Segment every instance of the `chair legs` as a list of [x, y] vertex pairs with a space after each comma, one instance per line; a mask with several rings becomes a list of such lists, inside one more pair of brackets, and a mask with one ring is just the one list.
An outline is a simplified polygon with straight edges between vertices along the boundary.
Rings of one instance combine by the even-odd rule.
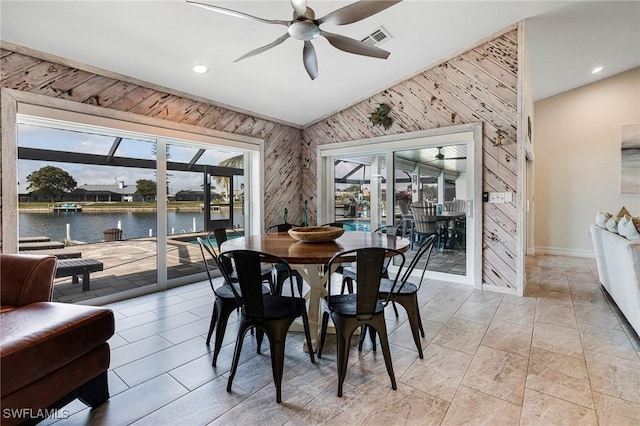
[[[393, 302], [398, 303], [403, 306], [407, 313], [408, 318], [413, 338], [419, 354], [419, 358], [423, 360], [423, 353], [420, 339], [420, 335], [424, 338], [425, 334], [420, 315], [417, 296], [414, 294], [396, 295], [393, 296]], [[358, 350], [361, 351], [367, 332], [369, 332], [374, 352], [376, 350], [375, 331], [371, 327], [365, 326], [362, 328], [359, 343]]]
[[[289, 318], [276, 321], [272, 320], [259, 325], [256, 325], [241, 318], [236, 346], [226, 391], [231, 392], [232, 384], [238, 365], [244, 337], [249, 329], [255, 327], [257, 328], [256, 334], [258, 342], [258, 353], [260, 353], [260, 347], [264, 334], [267, 334], [270, 347], [273, 379], [276, 389], [276, 402], [281, 403], [281, 390], [285, 353], [285, 343], [288, 330], [293, 320]], [[308, 346], [312, 349], [309, 325], [306, 312], [302, 316]], [[309, 351], [311, 362], [315, 364], [314, 352], [310, 349]]]
[[227, 303], [223, 300], [216, 298], [214, 302], [214, 306], [209, 330], [206, 342], [208, 346], [215, 327], [216, 334], [214, 346], [214, 351], [213, 355], [212, 366], [216, 367], [217, 358], [221, 349], [229, 317], [232, 312], [237, 309], [237, 305], [232, 303]]
[[[393, 391], [397, 388], [390, 352], [384, 315], [376, 315], [371, 319], [364, 322], [354, 317], [348, 317], [331, 314], [336, 329], [337, 351], [338, 389], [337, 396], [341, 397], [343, 392], [343, 385], [347, 369], [351, 338], [356, 329], [364, 324], [363, 330], [371, 326], [375, 331], [370, 334], [374, 336], [376, 331], [380, 336], [380, 342], [382, 349], [386, 367], [390, 378]], [[322, 330], [318, 350], [318, 358], [321, 358], [322, 349], [324, 344], [328, 322], [329, 312], [323, 314]]]
[[420, 335], [425, 336], [420, 316], [417, 295], [414, 293], [410, 294], [393, 294], [393, 301], [403, 306], [407, 313], [408, 318], [414, 341], [416, 345], [419, 354], [419, 358], [423, 360], [423, 353], [421, 344]]

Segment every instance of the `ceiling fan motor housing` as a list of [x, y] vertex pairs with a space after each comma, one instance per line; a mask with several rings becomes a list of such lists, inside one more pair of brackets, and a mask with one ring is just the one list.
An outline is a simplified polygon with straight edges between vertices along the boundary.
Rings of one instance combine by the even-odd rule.
[[307, 41], [312, 40], [316, 38], [320, 35], [320, 27], [310, 20], [293, 21], [288, 28], [288, 32], [290, 36], [296, 39], [301, 40]]

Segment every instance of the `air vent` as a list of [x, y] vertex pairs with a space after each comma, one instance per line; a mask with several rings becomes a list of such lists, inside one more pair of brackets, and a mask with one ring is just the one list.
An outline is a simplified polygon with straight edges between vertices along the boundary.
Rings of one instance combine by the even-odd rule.
[[392, 37], [385, 28], [380, 27], [364, 38], [361, 41], [367, 44], [375, 46], [382, 44]]

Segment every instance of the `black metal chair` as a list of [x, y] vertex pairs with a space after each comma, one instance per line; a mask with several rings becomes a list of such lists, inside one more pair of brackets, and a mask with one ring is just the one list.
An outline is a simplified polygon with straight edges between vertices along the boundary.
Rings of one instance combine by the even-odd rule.
[[[378, 298], [402, 305], [406, 311], [414, 340], [419, 354], [419, 358], [423, 360], [423, 353], [419, 333], [424, 339], [425, 333], [420, 316], [418, 298], [417, 294], [421, 286], [427, 267], [430, 256], [436, 240], [436, 235], [431, 235], [424, 241], [418, 249], [416, 254], [404, 272], [398, 271], [398, 276], [402, 273], [402, 278], [393, 280], [386, 278], [382, 278]], [[426, 255], [426, 261], [423, 267], [421, 276], [417, 285], [409, 281], [414, 270], [417, 265]], [[362, 345], [366, 335], [366, 327], [361, 332], [359, 346], [359, 350], [362, 350]], [[372, 343], [375, 351], [375, 335], [369, 330]], [[398, 315], [396, 310], [396, 318]]]
[[[343, 271], [338, 270], [337, 272], [343, 274], [343, 281], [341, 291], [343, 294], [346, 288], [351, 294], [353, 291], [353, 282], [355, 278], [355, 271], [349, 268], [343, 268]], [[402, 231], [401, 224], [394, 225], [386, 225], [378, 228], [373, 232], [381, 234], [385, 234], [388, 236], [402, 237]], [[387, 258], [383, 269], [382, 278], [388, 278], [388, 271], [387, 269], [391, 261], [391, 258]], [[398, 315], [394, 304], [394, 311], [396, 311], [396, 318]]]
[[[243, 236], [237, 229], [221, 227], [223, 228], [217, 228], [207, 234], [207, 242], [212, 247], [214, 247], [212, 236], [215, 238], [218, 248], [225, 242], [227, 241], [230, 235], [234, 238]], [[273, 271], [271, 267], [263, 267], [261, 272], [263, 280], [263, 282], [268, 282], [271, 292], [275, 294]], [[235, 283], [237, 282], [233, 268], [233, 264], [231, 260], [227, 258], [220, 259], [221, 260], [229, 275]]]
[[222, 272], [224, 268], [214, 251], [212, 246], [205, 242], [198, 236], [197, 241], [200, 247], [206, 271], [212, 291], [214, 292], [215, 297], [212, 315], [206, 342], [209, 346], [214, 329], [217, 325], [212, 365], [215, 366], [222, 344], [229, 316], [232, 312], [240, 307], [237, 299], [232, 289], [231, 290], [232, 282], [226, 273], [223, 273], [224, 283], [217, 287], [214, 284], [211, 272], [210, 262], [213, 262], [218, 269]]
[[[273, 294], [281, 294], [283, 287], [284, 280], [286, 279], [287, 275], [286, 276], [287, 271], [286, 267], [283, 265], [276, 264], [274, 268], [276, 272], [275, 283]], [[276, 232], [286, 232], [290, 229], [294, 227], [294, 225], [287, 223], [283, 223], [268, 227], [265, 232], [267, 233]], [[303, 284], [303, 278], [298, 272], [294, 270], [293, 275], [296, 279], [298, 290], [300, 294], [302, 294]]]
[[[242, 305], [238, 333], [235, 350], [227, 387], [227, 391], [231, 391], [232, 383], [236, 373], [242, 349], [244, 336], [249, 329], [256, 329], [258, 348], [256, 352], [260, 353], [263, 334], [266, 333], [269, 341], [273, 375], [276, 388], [276, 402], [281, 402], [281, 386], [283, 371], [286, 335], [290, 326], [297, 317], [301, 317], [304, 327], [307, 346], [312, 348], [305, 298], [295, 296], [291, 269], [284, 259], [261, 252], [246, 250], [237, 250], [222, 253], [220, 257], [232, 258], [236, 266], [238, 281], [242, 293], [235, 292], [238, 303]], [[287, 278], [291, 285], [291, 296], [273, 295], [266, 295], [261, 292], [261, 263], [272, 263], [285, 265], [288, 274]], [[315, 363], [313, 351], [309, 350], [311, 363]]]
[[332, 319], [336, 330], [337, 346], [338, 396], [342, 396], [343, 384], [346, 374], [351, 337], [356, 329], [362, 326], [372, 327], [379, 335], [386, 367], [391, 380], [392, 389], [397, 389], [388, 342], [384, 313], [384, 309], [389, 300], [382, 301], [378, 298], [385, 258], [391, 256], [399, 256], [401, 260], [401, 269], [404, 264], [405, 258], [399, 250], [375, 247], [369, 247], [335, 254], [328, 263], [327, 267], [330, 271], [334, 263], [341, 263], [356, 260], [356, 293], [332, 295], [332, 280], [330, 275], [327, 287], [328, 294], [325, 300], [326, 309], [323, 315], [321, 334], [317, 358], [321, 358], [327, 330], [329, 315]]

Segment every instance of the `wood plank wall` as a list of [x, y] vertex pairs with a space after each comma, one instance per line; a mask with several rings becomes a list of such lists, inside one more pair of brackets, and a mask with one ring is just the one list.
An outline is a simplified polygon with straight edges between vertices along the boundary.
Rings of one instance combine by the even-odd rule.
[[[516, 167], [518, 55], [518, 32], [513, 30], [463, 53], [302, 130], [166, 92], [13, 51], [0, 49], [1, 86], [96, 105], [107, 108], [238, 134], [265, 139], [265, 226], [281, 223], [283, 207], [288, 207], [290, 223], [302, 222], [302, 200], [309, 201], [309, 223], [316, 224], [316, 147], [321, 144], [341, 142], [481, 121], [483, 125], [483, 191], [516, 191], [518, 176]], [[518, 200], [517, 193], [512, 204], [484, 204], [483, 247], [483, 284], [516, 293], [517, 249], [516, 239]], [[382, 102], [392, 107], [393, 125], [387, 130], [370, 125], [367, 117]], [[492, 146], [499, 129], [502, 133], [503, 145], [499, 147]]]
[[[323, 144], [350, 141], [385, 135], [410, 132], [481, 121], [483, 125], [483, 191], [497, 192], [514, 191], [514, 203], [500, 204], [483, 204], [483, 283], [485, 287], [501, 287], [503, 291], [517, 293], [517, 249], [516, 232], [518, 225], [517, 184], [517, 141], [518, 33], [516, 28], [400, 83], [357, 104], [304, 129], [303, 164], [308, 168], [302, 176], [302, 197], [310, 202], [311, 224], [316, 221], [316, 146]], [[388, 130], [372, 126], [367, 118], [381, 102], [391, 106], [392, 125]], [[500, 129], [504, 145], [497, 147], [492, 145]]]
[[213, 104], [191, 99], [148, 87], [87, 71], [68, 65], [43, 59], [3, 48], [0, 52], [0, 83], [2, 87], [65, 99], [145, 116], [217, 130], [230, 133], [260, 138], [265, 141], [264, 185], [265, 191], [265, 226], [281, 223], [283, 208], [288, 207], [290, 223], [302, 223], [302, 200], [299, 190], [302, 168], [300, 164], [302, 142], [302, 130], [264, 119], [222, 108]]

